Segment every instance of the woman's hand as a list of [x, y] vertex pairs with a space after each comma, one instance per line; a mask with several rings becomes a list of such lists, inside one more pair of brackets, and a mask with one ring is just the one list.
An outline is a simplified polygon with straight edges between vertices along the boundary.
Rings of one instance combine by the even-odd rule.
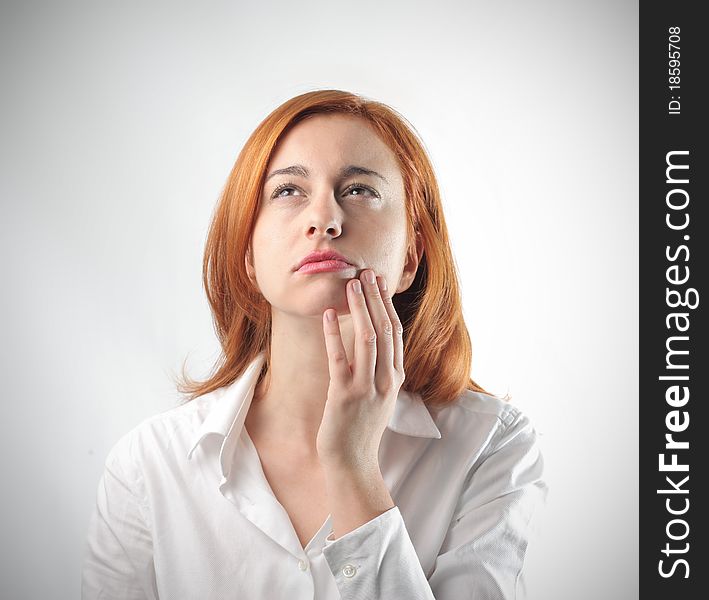
[[[382, 435], [392, 413], [399, 390], [404, 381], [403, 356], [403, 328], [394, 307], [383, 276], [377, 277], [371, 269], [365, 269], [359, 279], [348, 280], [346, 293], [354, 326], [354, 361], [348, 364], [335, 309], [324, 311], [323, 324], [329, 363], [330, 383], [322, 420], [317, 437], [317, 449], [321, 464], [327, 468], [360, 472], [378, 470], [378, 451]], [[361, 293], [355, 290], [355, 283], [361, 283]], [[368, 273], [372, 276], [373, 282], [366, 281]]]

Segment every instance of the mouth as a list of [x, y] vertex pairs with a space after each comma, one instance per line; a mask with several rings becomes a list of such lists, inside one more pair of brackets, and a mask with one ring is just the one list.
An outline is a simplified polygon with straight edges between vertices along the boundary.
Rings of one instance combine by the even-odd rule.
[[339, 270], [354, 267], [349, 258], [330, 248], [322, 248], [311, 252], [307, 255], [294, 267], [293, 271], [304, 272], [317, 272]]
[[322, 260], [323, 261], [307, 262], [305, 263], [296, 271], [302, 273], [317, 273], [339, 271], [357, 268], [353, 265], [341, 260], [332, 259]]

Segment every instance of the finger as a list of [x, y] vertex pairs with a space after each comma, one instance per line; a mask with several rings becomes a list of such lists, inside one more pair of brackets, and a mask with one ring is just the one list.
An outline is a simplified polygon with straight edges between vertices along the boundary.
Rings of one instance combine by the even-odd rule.
[[[379, 286], [373, 270], [367, 269], [364, 274], [363, 286], [370, 318], [376, 332], [376, 361], [374, 378], [378, 389], [382, 390], [387, 388], [392, 383], [394, 352], [392, 334], [392, 325], [381, 295]], [[372, 282], [367, 281], [367, 274], [371, 274]]]
[[394, 306], [392, 297], [387, 289], [386, 279], [382, 276], [378, 276], [378, 280], [380, 292], [385, 307], [392, 325], [393, 349], [394, 353], [393, 362], [395, 368], [400, 374], [404, 375], [403, 356], [403, 326]]
[[[360, 279], [349, 280], [347, 286], [347, 298], [353, 323], [354, 335], [354, 364], [352, 370], [352, 376], [354, 381], [363, 387], [374, 380], [376, 363], [376, 331], [369, 315], [363, 290], [364, 284]], [[355, 283], [360, 283], [360, 292], [355, 291]]]
[[[323, 325], [330, 377], [331, 380], [335, 380], [339, 382], [347, 382], [351, 377], [351, 373], [346, 353], [342, 339], [336, 309], [329, 308], [323, 314]], [[329, 317], [333, 317], [331, 321]]]

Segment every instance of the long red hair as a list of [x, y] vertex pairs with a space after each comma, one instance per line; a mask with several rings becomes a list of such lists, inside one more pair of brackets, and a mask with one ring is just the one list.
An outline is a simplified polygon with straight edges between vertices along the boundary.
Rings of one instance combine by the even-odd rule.
[[419, 395], [429, 407], [442, 407], [452, 402], [466, 389], [486, 393], [470, 376], [472, 356], [471, 340], [463, 318], [460, 288], [443, 212], [439, 189], [430, 160], [414, 129], [402, 115], [384, 104], [341, 90], [319, 90], [305, 93], [286, 101], [264, 119], [247, 140], [232, 169], [213, 214], [203, 258], [203, 282], [222, 352], [209, 377], [203, 381], [194, 381], [185, 375], [183, 362], [182, 381], [176, 384], [179, 392], [188, 395], [186, 402], [232, 383], [262, 351], [266, 357], [258, 382], [267, 374], [270, 361], [271, 307], [248, 277], [243, 259], [250, 244], [267, 167], [278, 141], [298, 122], [313, 114], [342, 113], [366, 119], [397, 157], [404, 183], [408, 224], [409, 252], [416, 252], [416, 235], [422, 236], [424, 250], [415, 278], [409, 289], [394, 296], [393, 302], [403, 325], [405, 390]]

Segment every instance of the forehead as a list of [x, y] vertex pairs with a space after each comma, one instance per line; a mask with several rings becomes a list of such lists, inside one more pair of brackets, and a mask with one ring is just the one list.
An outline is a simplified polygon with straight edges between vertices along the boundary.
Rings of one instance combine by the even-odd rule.
[[391, 175], [398, 174], [399, 170], [395, 155], [387, 145], [383, 142], [364, 118], [341, 114], [325, 115], [319, 114], [307, 118], [294, 126], [279, 142], [271, 158], [270, 167], [277, 169], [297, 163], [305, 164], [316, 170], [324, 170], [335, 169], [344, 164], [355, 164], [378, 170], [386, 170]]

